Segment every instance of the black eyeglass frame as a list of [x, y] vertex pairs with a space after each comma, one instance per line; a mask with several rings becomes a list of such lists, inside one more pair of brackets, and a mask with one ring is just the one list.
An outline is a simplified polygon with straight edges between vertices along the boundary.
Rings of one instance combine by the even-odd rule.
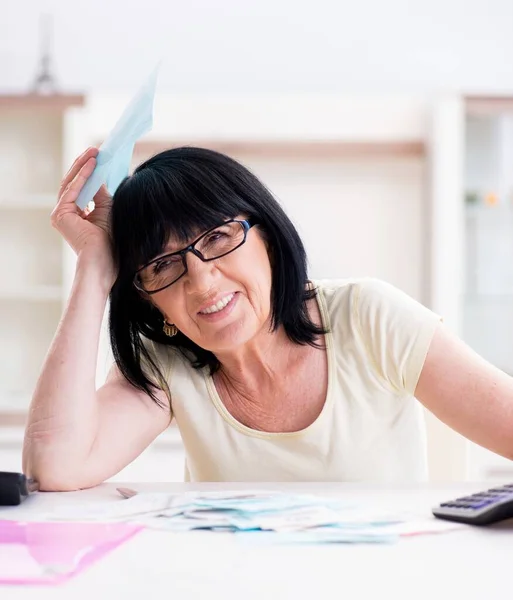
[[[191, 252], [204, 262], [209, 262], [223, 257], [231, 253], [243, 245], [246, 241], [248, 231], [257, 223], [252, 218], [247, 219], [231, 219], [223, 222], [210, 229], [204, 233], [188, 246], [180, 250], [167, 254], [161, 256], [149, 262], [136, 271], [133, 281], [134, 286], [140, 291], [148, 295], [152, 295], [161, 291], [174, 284], [188, 272], [188, 268], [186, 258], [186, 254]], [[244, 232], [244, 236], [241, 242], [229, 251], [217, 256], [206, 259], [201, 252], [195, 248], [196, 244], [213, 231], [232, 222], [241, 224]], [[177, 255], [181, 256], [184, 269], [184, 272], [178, 277], [164, 286], [156, 290], [148, 291], [138, 284], [138, 279], [139, 273], [148, 267], [164, 259]]]

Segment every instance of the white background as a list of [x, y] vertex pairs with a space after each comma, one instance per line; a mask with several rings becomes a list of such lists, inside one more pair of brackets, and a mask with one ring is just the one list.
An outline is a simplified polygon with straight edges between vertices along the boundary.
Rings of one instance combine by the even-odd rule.
[[466, 89], [505, 91], [513, 89], [513, 35], [513, 2], [509, 0], [361, 0], [318, 0], [312, 3], [301, 0], [169, 0], [89, 0], [85, 2], [57, 0], [26, 0], [19, 2], [0, 0], [0, 87], [22, 87], [29, 83], [34, 71], [37, 52], [37, 14], [47, 10], [55, 15], [55, 67], [63, 87], [94, 89], [133, 89], [161, 55], [166, 61], [161, 82], [165, 91], [192, 93], [287, 93], [389, 90], [396, 92], [413, 90]]

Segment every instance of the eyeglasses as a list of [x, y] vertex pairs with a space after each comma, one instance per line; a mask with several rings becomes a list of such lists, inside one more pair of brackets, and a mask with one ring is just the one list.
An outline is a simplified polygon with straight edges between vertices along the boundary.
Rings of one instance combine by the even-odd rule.
[[231, 219], [209, 230], [187, 247], [175, 252], [167, 254], [155, 259], [138, 270], [135, 275], [134, 280], [135, 287], [149, 295], [154, 294], [170, 286], [186, 274], [188, 270], [186, 258], [186, 254], [191, 252], [205, 263], [223, 257], [245, 244], [248, 230], [256, 224], [251, 219], [241, 220]]

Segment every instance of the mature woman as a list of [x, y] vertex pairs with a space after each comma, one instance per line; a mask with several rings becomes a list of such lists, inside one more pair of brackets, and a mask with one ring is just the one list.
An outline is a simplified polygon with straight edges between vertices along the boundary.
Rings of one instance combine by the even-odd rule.
[[[96, 485], [115, 474], [139, 455], [175, 418], [186, 449], [186, 479], [196, 481], [278, 481], [417, 480], [426, 477], [425, 443], [420, 402], [451, 427], [472, 440], [507, 457], [513, 457], [513, 380], [481, 359], [448, 332], [432, 312], [392, 286], [372, 279], [309, 282], [304, 248], [294, 226], [266, 188], [244, 167], [224, 155], [198, 148], [178, 148], [161, 153], [139, 166], [121, 185], [111, 200], [104, 188], [95, 196], [96, 209], [86, 216], [76, 208], [75, 198], [94, 169], [98, 150], [91, 148], [78, 158], [63, 181], [52, 221], [79, 257], [70, 298], [35, 390], [24, 445], [24, 470], [46, 490], [68, 490]], [[115, 362], [105, 384], [96, 390], [95, 375], [101, 322], [110, 293], [110, 332]]]

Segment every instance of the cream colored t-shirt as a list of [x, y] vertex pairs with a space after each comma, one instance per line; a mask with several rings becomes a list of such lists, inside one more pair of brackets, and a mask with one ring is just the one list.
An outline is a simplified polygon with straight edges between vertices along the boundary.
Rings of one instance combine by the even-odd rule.
[[174, 349], [150, 343], [148, 347], [161, 367], [171, 392], [173, 413], [184, 443], [186, 454], [185, 481], [385, 481], [421, 481], [427, 478], [426, 442], [422, 408], [413, 395], [432, 338], [440, 319], [428, 309], [391, 285], [375, 279], [314, 281], [318, 291], [317, 299], [324, 326], [329, 330], [325, 340], [328, 354], [328, 388], [325, 404], [319, 416], [310, 426], [297, 432], [271, 433], [254, 430], [237, 421], [225, 408], [206, 369], [194, 370], [183, 356]]

